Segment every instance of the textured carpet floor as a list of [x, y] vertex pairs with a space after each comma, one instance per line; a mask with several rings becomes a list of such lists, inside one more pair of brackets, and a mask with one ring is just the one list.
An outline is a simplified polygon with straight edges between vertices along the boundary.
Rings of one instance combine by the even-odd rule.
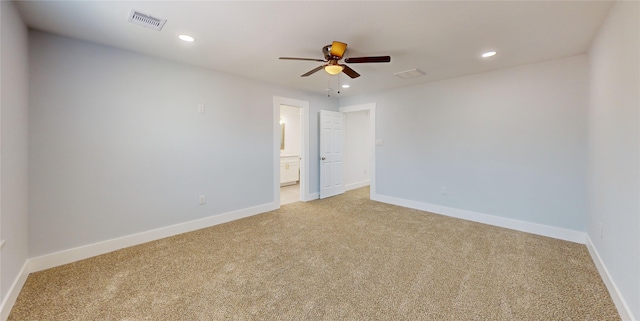
[[367, 187], [328, 199], [287, 205], [279, 210], [117, 251], [30, 275], [8, 320], [619, 320], [616, 309], [584, 245], [567, 242], [370, 201]]

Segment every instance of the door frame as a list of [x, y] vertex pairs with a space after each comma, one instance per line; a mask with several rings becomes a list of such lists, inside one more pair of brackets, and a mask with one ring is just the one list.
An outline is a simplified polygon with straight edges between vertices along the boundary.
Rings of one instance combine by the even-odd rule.
[[309, 101], [304, 101], [286, 97], [273, 96], [273, 152], [274, 194], [274, 203], [280, 208], [280, 146], [281, 140], [280, 113], [280, 106], [283, 105], [300, 108], [301, 116], [300, 124], [302, 136], [301, 140], [300, 185], [300, 201], [307, 201], [311, 199], [309, 195], [309, 126]]
[[[368, 140], [370, 159], [370, 167], [369, 171], [370, 175], [370, 199], [374, 199], [376, 194], [376, 167], [375, 162], [376, 132], [375, 123], [376, 125], [376, 103], [366, 103], [364, 104], [340, 107], [338, 111], [345, 113], [363, 111], [369, 111], [369, 135]], [[349, 156], [348, 155], [349, 150], [345, 150], [345, 155]]]

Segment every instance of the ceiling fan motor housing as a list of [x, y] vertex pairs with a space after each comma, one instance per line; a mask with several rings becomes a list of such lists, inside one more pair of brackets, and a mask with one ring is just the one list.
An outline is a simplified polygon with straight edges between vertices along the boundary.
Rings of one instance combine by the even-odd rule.
[[333, 60], [333, 58], [330, 53], [331, 49], [331, 45], [327, 45], [322, 48], [322, 50], [325, 60], [329, 61], [332, 60]]
[[330, 47], [330, 55], [338, 58], [338, 60], [342, 58], [343, 57], [347, 47], [346, 43], [339, 42], [337, 41], [333, 41], [332, 45]]
[[343, 57], [347, 47], [347, 44], [342, 42], [334, 41], [331, 45], [327, 45], [323, 47], [322, 51], [326, 60], [328, 61], [335, 60], [341, 60]]

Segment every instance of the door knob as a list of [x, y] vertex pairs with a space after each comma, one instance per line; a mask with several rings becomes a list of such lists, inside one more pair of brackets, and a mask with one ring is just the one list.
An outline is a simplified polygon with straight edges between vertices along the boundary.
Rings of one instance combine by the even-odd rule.
[[321, 160], [326, 160], [326, 158], [324, 157], [322, 157]]

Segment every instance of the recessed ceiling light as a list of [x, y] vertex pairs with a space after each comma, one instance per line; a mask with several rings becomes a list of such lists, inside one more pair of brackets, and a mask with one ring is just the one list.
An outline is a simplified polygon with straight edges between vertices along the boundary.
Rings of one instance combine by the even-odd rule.
[[482, 54], [482, 57], [485, 58], [491, 57], [495, 55], [496, 55], [497, 52], [493, 51], [489, 52], [487, 52]]
[[345, 84], [340, 87], [345, 88], [349, 88], [350, 86], [351, 85]]
[[191, 36], [187, 35], [179, 35], [178, 38], [184, 41], [189, 42], [194, 42], [195, 40], [195, 38]]

